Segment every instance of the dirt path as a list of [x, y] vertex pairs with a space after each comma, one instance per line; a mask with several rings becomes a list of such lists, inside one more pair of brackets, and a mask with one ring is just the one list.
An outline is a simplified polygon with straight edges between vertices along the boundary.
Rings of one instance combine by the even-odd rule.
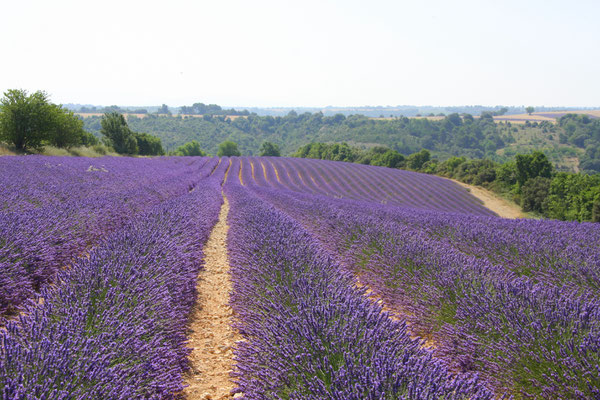
[[185, 383], [189, 385], [184, 391], [185, 397], [190, 400], [207, 399], [217, 400], [235, 398], [230, 393], [234, 386], [229, 375], [233, 367], [233, 349], [236, 341], [243, 339], [231, 326], [233, 313], [229, 305], [229, 294], [232, 289], [229, 273], [229, 266], [226, 243], [228, 229], [227, 220], [229, 209], [229, 202], [224, 197], [224, 203], [220, 211], [219, 220], [213, 229], [204, 250], [205, 258], [205, 266], [199, 275], [197, 284], [198, 300], [194, 309], [190, 327], [189, 346], [193, 349], [190, 357], [191, 371], [187, 374]]
[[504, 218], [514, 219], [519, 218], [527, 218], [518, 205], [507, 200], [486, 189], [479, 187], [467, 184], [451, 179], [452, 181], [469, 190], [469, 193], [483, 201], [485, 207], [493, 211], [501, 217]]

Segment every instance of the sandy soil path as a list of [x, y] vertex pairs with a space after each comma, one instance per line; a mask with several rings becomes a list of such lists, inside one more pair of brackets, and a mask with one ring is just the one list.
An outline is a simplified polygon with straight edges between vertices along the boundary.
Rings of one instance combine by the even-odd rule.
[[523, 213], [518, 205], [507, 200], [490, 191], [480, 187], [467, 184], [451, 179], [452, 181], [469, 190], [472, 195], [483, 201], [485, 207], [493, 211], [501, 217], [504, 218], [514, 219], [519, 218], [527, 218], [527, 216]]
[[230, 393], [235, 386], [229, 377], [234, 365], [233, 358], [233, 349], [236, 342], [243, 338], [231, 327], [233, 312], [229, 305], [229, 295], [232, 289], [229, 272], [229, 266], [226, 243], [228, 229], [227, 220], [229, 209], [229, 202], [224, 197], [224, 203], [220, 211], [219, 220], [215, 226], [204, 249], [205, 259], [205, 265], [198, 278], [197, 288], [198, 292], [198, 300], [192, 315], [189, 338], [189, 345], [193, 350], [190, 356], [191, 371], [187, 374], [185, 383], [189, 385], [184, 391], [185, 397], [190, 400], [226, 399], [235, 398]]

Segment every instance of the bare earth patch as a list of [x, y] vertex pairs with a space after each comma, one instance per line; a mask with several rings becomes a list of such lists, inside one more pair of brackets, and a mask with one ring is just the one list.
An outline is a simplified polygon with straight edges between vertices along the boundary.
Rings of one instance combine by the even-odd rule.
[[242, 339], [241, 335], [231, 327], [233, 312], [229, 304], [230, 293], [232, 288], [229, 272], [230, 268], [228, 260], [226, 241], [228, 229], [227, 220], [229, 209], [229, 202], [224, 197], [224, 203], [220, 211], [219, 220], [215, 226], [204, 249], [205, 259], [204, 269], [200, 272], [197, 283], [198, 299], [192, 315], [189, 338], [189, 346], [193, 349], [189, 358], [191, 369], [186, 377], [187, 388], [183, 392], [186, 398], [191, 400], [202, 399], [229, 399], [234, 397], [230, 392], [235, 386], [229, 377], [234, 365], [233, 356], [233, 350], [236, 342]]
[[452, 181], [469, 190], [470, 194], [471, 194], [482, 201], [484, 206], [493, 211], [501, 217], [510, 219], [525, 218], [527, 216], [523, 213], [518, 205], [507, 200], [486, 189], [479, 187], [463, 183], [452, 179]]

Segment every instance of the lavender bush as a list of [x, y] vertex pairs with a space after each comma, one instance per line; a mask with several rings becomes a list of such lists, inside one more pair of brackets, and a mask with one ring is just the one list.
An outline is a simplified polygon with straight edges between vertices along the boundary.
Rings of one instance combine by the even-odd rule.
[[[0, 333], [0, 392], [5, 399], [176, 398], [182, 387], [182, 372], [186, 369], [185, 326], [195, 295], [195, 280], [201, 265], [202, 247], [219, 213], [222, 186], [231, 203], [229, 248], [234, 284], [232, 299], [239, 329], [246, 339], [235, 352], [237, 390], [247, 399], [480, 399], [503, 398], [585, 399], [600, 398], [600, 274], [600, 228], [593, 224], [499, 219], [459, 186], [440, 178], [398, 170], [317, 160], [243, 157], [239, 158], [85, 159], [19, 157], [0, 160], [0, 268], [0, 312], [15, 311], [20, 304], [23, 312]], [[381, 304], [371, 301], [357, 283], [366, 285], [396, 316], [383, 311]], [[435, 348], [425, 349], [421, 338], [411, 339], [410, 332], [430, 341]]]
[[193, 191], [170, 199], [144, 213], [107, 237], [85, 257], [77, 259], [69, 269], [59, 272], [56, 286], [43, 288], [39, 297], [29, 304], [17, 321], [9, 322], [6, 331], [0, 332], [0, 392], [3, 399], [81, 399], [100, 398], [123, 399], [143, 398], [152, 399], [174, 398], [182, 388], [182, 372], [187, 368], [185, 328], [190, 309], [195, 300], [195, 285], [202, 258], [202, 248], [217, 217], [221, 203], [220, 186], [223, 176], [221, 167], [206, 179], [196, 178]]
[[430, 352], [420, 347], [419, 341], [410, 339], [404, 323], [392, 320], [379, 306], [367, 300], [362, 291], [352, 287], [353, 278], [345, 273], [320, 247], [317, 241], [294, 221], [237, 184], [226, 184], [226, 192], [231, 202], [229, 247], [234, 279], [233, 305], [240, 318], [238, 327], [248, 340], [241, 343], [236, 353], [237, 366], [235, 376], [244, 398], [256, 399], [489, 399], [493, 396], [473, 375], [452, 377], [441, 363], [433, 359]]
[[[600, 323], [598, 316], [599, 228], [593, 224], [566, 223], [555, 221], [512, 221], [473, 214], [473, 210], [465, 210], [461, 213], [431, 211], [414, 204], [404, 207], [349, 200], [330, 187], [323, 193], [316, 193], [313, 186], [292, 183], [290, 177], [299, 173], [293, 165], [280, 161], [288, 167], [277, 183], [246, 180], [245, 184], [258, 196], [299, 222], [320, 241], [320, 245], [356, 275], [390, 306], [410, 322], [411, 330], [436, 343], [435, 354], [446, 362], [453, 371], [479, 371], [486, 377], [486, 381], [500, 393], [507, 391], [517, 397], [570, 398], [599, 398], [600, 380], [598, 342]], [[302, 171], [312, 182], [320, 182], [312, 173]], [[356, 175], [347, 175], [347, 180], [356, 179]], [[366, 198], [355, 191], [356, 199]]]
[[0, 316], [17, 311], [20, 304], [52, 280], [59, 269], [67, 266], [75, 257], [83, 254], [102, 238], [122, 226], [135, 215], [156, 205], [163, 201], [191, 190], [200, 177], [209, 174], [218, 160], [209, 158], [135, 159], [107, 157], [93, 160], [69, 157], [51, 157], [25, 156], [25, 157], [0, 157], [0, 185], [2, 192], [0, 199], [0, 271]]

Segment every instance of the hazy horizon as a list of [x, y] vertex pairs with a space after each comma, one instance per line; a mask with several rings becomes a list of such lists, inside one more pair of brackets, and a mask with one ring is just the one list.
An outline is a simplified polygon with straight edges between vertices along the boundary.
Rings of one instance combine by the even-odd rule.
[[[600, 109], [600, 106], [572, 106], [566, 105], [552, 106], [523, 104], [517, 105], [501, 104], [493, 105], [471, 104], [454, 104], [446, 105], [424, 104], [381, 105], [366, 105], [348, 106], [338, 105], [316, 106], [305, 106], [301, 105], [291, 106], [260, 106], [232, 105], [216, 104], [225, 109], [233, 109], [240, 111], [247, 109], [358, 109], [362, 108], [369, 109], [374, 109], [379, 108], [386, 109], [405, 108], [409, 107], [416, 108], [487, 108], [491, 109], [504, 107], [511, 108], [524, 108], [531, 105], [535, 108], [554, 108], [567, 110], [584, 109]], [[159, 107], [163, 104], [148, 104], [144, 105], [136, 104], [115, 104], [85, 103], [87, 104], [67, 102], [62, 104], [68, 105], [105, 107], [115, 106], [129, 108], [154, 108]], [[178, 109], [184, 106], [190, 106], [194, 103], [199, 103], [210, 104], [199, 100], [191, 103], [176, 105], [166, 104], [170, 108]]]
[[0, 75], [0, 91], [15, 88], [46, 91], [56, 103], [111, 105], [151, 104], [177, 107], [198, 102], [238, 108], [275, 108], [374, 107], [394, 104], [447, 106], [488, 104], [545, 107], [599, 107], [600, 80], [596, 78], [600, 67], [600, 24], [595, 20], [600, 11], [600, 3], [590, 0], [578, 0], [568, 4], [558, 1], [489, 1], [459, 0], [450, 3], [440, 0], [419, 2], [378, 0], [365, 4], [359, 1], [226, 1], [209, 3], [178, 0], [169, 3], [108, 0], [102, 3], [86, 3], [70, 0], [52, 2], [28, 0], [4, 4], [0, 34], [5, 39]]

